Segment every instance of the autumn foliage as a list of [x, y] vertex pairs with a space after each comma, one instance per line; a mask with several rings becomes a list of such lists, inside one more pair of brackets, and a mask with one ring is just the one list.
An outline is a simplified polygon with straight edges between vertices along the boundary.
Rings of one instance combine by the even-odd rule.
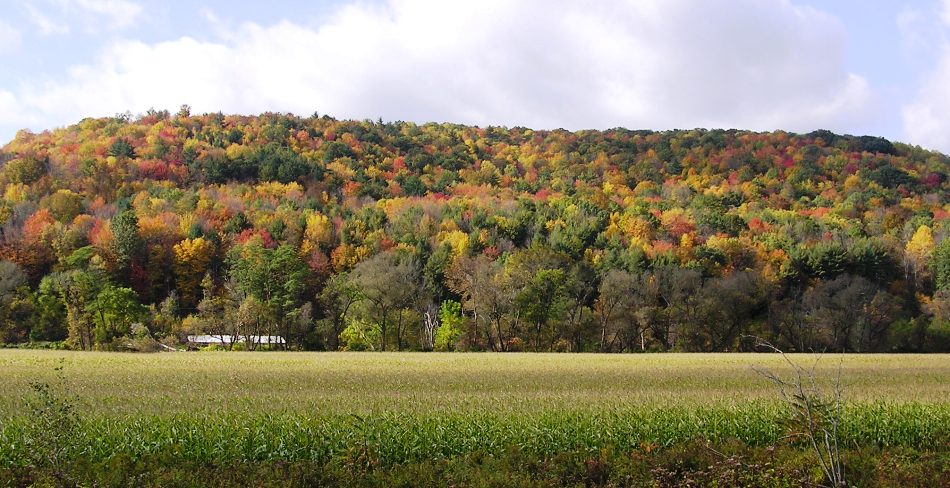
[[[109, 290], [110, 301], [133, 300], [166, 318], [143, 321], [154, 336], [182, 337], [201, 328], [199, 305], [207, 299], [234, 313], [232, 323], [280, 327], [295, 347], [341, 347], [338, 328], [352, 326], [347, 338], [370, 327], [399, 327], [399, 337], [384, 332], [375, 347], [431, 349], [443, 304], [461, 303], [460, 335], [450, 349], [623, 351], [648, 349], [735, 350], [749, 347], [744, 336], [767, 336], [791, 349], [932, 350], [950, 347], [949, 157], [882, 138], [839, 135], [823, 130], [805, 134], [711, 130], [665, 131], [577, 131], [338, 120], [329, 117], [190, 115], [153, 111], [144, 116], [86, 119], [69, 127], [40, 133], [21, 132], [0, 151], [0, 260], [15, 263], [20, 277], [3, 295], [3, 341], [44, 340], [65, 335], [55, 327], [93, 304], [106, 285], [135, 292]], [[242, 282], [244, 247], [275, 261], [274, 288]], [[390, 276], [382, 263], [398, 263], [409, 295], [379, 297], [372, 307], [370, 271]], [[93, 273], [98, 288], [80, 292], [69, 284], [76, 273]]]

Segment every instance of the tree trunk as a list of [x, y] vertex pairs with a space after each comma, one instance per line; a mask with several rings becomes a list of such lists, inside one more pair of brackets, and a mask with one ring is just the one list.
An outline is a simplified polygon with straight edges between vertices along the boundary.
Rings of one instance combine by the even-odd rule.
[[402, 351], [402, 330], [403, 310], [400, 308], [398, 312], [397, 328], [396, 333], [397, 331], [397, 351]]
[[434, 349], [434, 336], [439, 326], [438, 315], [435, 305], [431, 303], [427, 305], [427, 306], [423, 316], [423, 349], [430, 351]]
[[536, 330], [535, 345], [535, 350], [536, 352], [540, 352], [540, 347], [541, 333], [543, 325], [540, 321], [538, 321], [535, 326]]

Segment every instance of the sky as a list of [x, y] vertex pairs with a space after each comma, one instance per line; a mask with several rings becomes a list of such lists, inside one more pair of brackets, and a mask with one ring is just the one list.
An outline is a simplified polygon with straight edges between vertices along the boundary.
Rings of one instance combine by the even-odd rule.
[[0, 144], [12, 139], [19, 129], [38, 131], [72, 124], [84, 118], [166, 109], [174, 113], [186, 103], [194, 113], [214, 112], [254, 114], [267, 111], [352, 118], [576, 129], [653, 129], [730, 128], [805, 132], [821, 128], [843, 133], [876, 135], [950, 153], [950, 0], [600, 0], [591, 2], [558, 0], [278, 0], [239, 2], [232, 0], [9, 0], [0, 2]]

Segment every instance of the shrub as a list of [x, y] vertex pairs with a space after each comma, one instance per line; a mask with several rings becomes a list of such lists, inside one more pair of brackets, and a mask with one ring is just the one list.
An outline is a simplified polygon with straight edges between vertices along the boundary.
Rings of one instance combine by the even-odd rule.
[[356, 319], [351, 321], [348, 325], [340, 334], [340, 340], [344, 345], [343, 349], [347, 351], [369, 351], [374, 350], [380, 339], [380, 329], [378, 325], [369, 323], [361, 319]]
[[942, 320], [934, 320], [929, 325], [926, 332], [926, 337], [924, 342], [927, 348], [927, 352], [938, 352], [950, 350], [950, 321]]

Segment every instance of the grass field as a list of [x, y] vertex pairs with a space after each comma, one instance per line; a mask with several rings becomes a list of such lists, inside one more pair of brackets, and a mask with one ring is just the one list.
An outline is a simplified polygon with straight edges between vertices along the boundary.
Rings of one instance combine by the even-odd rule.
[[[779, 356], [758, 354], [653, 354], [647, 355], [348, 353], [168, 353], [152, 355], [47, 351], [0, 350], [0, 417], [10, 417], [20, 411], [31, 381], [52, 381], [56, 375], [54, 368], [61, 364], [71, 390], [101, 416], [154, 415], [235, 412], [326, 414], [385, 411], [522, 411], [653, 406], [733, 406], [755, 401], [773, 402], [778, 398], [773, 386], [753, 370], [753, 366], [788, 371]], [[840, 362], [846, 398], [855, 401], [950, 403], [950, 355], [844, 355], [822, 357], [818, 366], [819, 377], [831, 380]], [[792, 356], [801, 364], [812, 364], [815, 355]]]
[[[49, 383], [66, 398], [73, 398], [79, 419], [67, 441], [73, 455], [97, 462], [120, 458], [141, 459], [159, 455], [182, 462], [212, 464], [257, 461], [323, 463], [364, 458], [385, 465], [447, 459], [514, 448], [544, 460], [563, 453], [596, 453], [606, 449], [630, 452], [646, 446], [671, 447], [699, 438], [721, 443], [734, 439], [748, 446], [766, 446], [780, 441], [787, 432], [781, 421], [786, 415], [773, 385], [753, 370], [753, 366], [789, 373], [780, 356], [737, 354], [597, 355], [543, 354], [295, 353], [169, 353], [152, 355], [1, 350], [0, 363], [0, 466], [29, 465], [27, 449], [36, 414], [28, 405], [35, 395], [30, 382]], [[950, 451], [950, 355], [846, 355], [821, 358], [817, 375], [830, 383], [840, 365], [847, 402], [841, 438], [850, 446]], [[814, 355], [793, 357], [797, 362], [812, 364]], [[55, 369], [62, 366], [63, 385]]]

